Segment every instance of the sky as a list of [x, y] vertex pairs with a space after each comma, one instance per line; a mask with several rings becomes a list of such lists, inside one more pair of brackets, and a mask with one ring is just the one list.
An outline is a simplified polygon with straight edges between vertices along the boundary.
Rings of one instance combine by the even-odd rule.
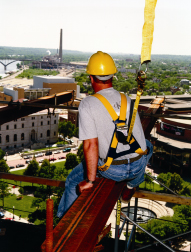
[[[63, 49], [87, 52], [95, 52], [99, 50], [109, 53], [141, 54], [142, 41], [142, 29], [144, 22], [144, 12], [145, 0], [31, 0], [0, 0], [1, 15], [0, 36], [0, 46], [26, 47], [56, 49], [59, 47], [59, 43], [60, 29], [63, 28]], [[156, 6], [152, 50], [152, 54], [191, 55], [191, 0], [158, 0]]]

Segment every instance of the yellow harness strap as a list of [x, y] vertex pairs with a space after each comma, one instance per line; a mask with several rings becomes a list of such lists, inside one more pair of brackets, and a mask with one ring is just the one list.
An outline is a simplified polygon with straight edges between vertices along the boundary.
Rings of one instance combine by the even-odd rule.
[[[99, 99], [103, 104], [114, 121], [115, 121], [119, 118], [119, 120], [127, 121], [126, 120], [126, 115], [127, 105], [127, 101], [126, 96], [122, 93], [120, 93], [121, 97], [121, 102], [120, 115], [118, 118], [118, 116], [113, 108], [106, 98], [101, 95], [96, 93], [93, 96]], [[107, 161], [106, 162], [103, 166], [99, 166], [98, 169], [102, 171], [103, 171], [107, 170], [110, 166], [113, 160], [113, 158], [111, 157], [107, 157]], [[116, 132], [114, 132], [114, 134], [110, 148], [116, 148], [118, 143], [118, 140], [116, 136]], [[117, 126], [121, 126], [126, 124], [125, 123], [118, 123]]]

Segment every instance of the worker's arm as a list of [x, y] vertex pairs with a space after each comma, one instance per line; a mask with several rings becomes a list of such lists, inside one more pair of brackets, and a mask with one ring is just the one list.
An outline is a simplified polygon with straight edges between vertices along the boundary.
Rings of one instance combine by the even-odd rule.
[[[93, 138], [91, 139], [85, 140], [83, 141], [83, 145], [84, 155], [86, 163], [86, 169], [87, 179], [91, 181], [95, 181], [97, 171], [98, 159], [98, 138]], [[85, 179], [84, 181], [83, 181], [79, 183], [79, 191], [82, 192], [82, 191], [90, 188], [93, 187], [93, 184], [88, 182], [87, 183]]]

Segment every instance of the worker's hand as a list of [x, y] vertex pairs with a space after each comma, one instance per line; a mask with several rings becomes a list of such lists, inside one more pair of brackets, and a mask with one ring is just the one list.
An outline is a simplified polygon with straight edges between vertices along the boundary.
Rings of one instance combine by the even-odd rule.
[[85, 190], [89, 189], [93, 187], [93, 184], [86, 182], [86, 180], [83, 181], [78, 184], [79, 191], [81, 194], [83, 190]]

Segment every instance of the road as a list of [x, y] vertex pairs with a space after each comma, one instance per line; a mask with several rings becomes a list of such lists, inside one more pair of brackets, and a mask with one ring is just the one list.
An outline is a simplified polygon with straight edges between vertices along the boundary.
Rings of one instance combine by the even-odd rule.
[[[15, 168], [11, 169], [11, 171], [17, 170], [24, 169], [26, 168], [28, 164], [26, 164], [26, 160], [32, 160], [32, 158], [34, 154], [30, 154], [28, 155], [32, 157], [30, 159], [26, 159], [22, 158], [20, 154], [18, 152], [17, 154], [6, 156], [3, 158], [5, 159], [8, 166], [14, 166]], [[56, 158], [56, 160], [54, 161], [50, 161], [50, 163], [59, 162], [66, 160], [64, 159], [59, 159], [59, 157], [65, 157], [66, 159], [66, 155], [69, 153], [72, 153], [77, 154], [77, 150], [73, 150], [75, 149], [73, 148], [72, 147], [70, 152], [63, 152], [61, 149], [60, 153], [55, 153], [54, 154], [55, 150], [51, 149], [52, 153], [52, 155], [45, 156], [43, 152], [42, 155], [44, 156], [38, 157], [36, 157], [36, 158], [37, 163], [40, 159], [47, 159]], [[78, 146], [82, 143], [75, 137], [71, 139], [74, 141], [74, 145]], [[25, 166], [17, 168], [15, 166], [19, 164], [23, 164]], [[47, 150], [48, 152], [48, 149]]]

